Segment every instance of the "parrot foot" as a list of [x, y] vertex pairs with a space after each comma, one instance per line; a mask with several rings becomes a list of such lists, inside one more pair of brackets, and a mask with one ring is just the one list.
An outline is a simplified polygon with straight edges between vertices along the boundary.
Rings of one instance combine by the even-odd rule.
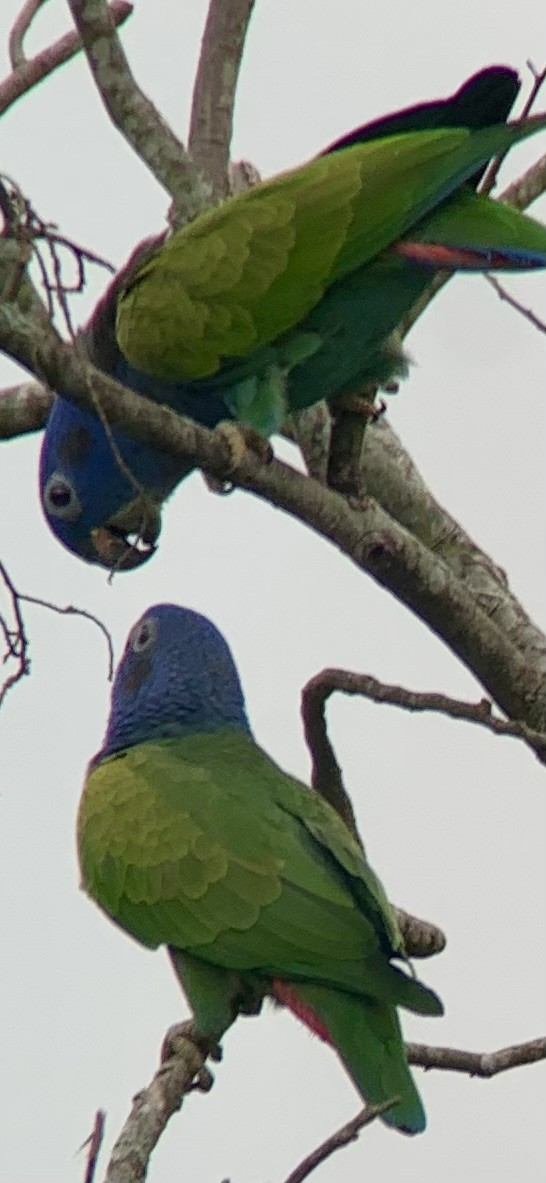
[[[187, 1058], [188, 1050], [188, 1044], [192, 1045], [200, 1057], [209, 1058], [218, 1063], [222, 1058], [222, 1050], [219, 1044], [212, 1039], [200, 1035], [196, 1030], [193, 1021], [187, 1021], [183, 1023], [173, 1025], [167, 1032], [163, 1041], [160, 1055], [161, 1065], [160, 1070], [169, 1070], [170, 1061], [178, 1057]], [[206, 1065], [202, 1064], [197, 1070], [193, 1081], [188, 1091], [194, 1091], [209, 1092], [214, 1082], [214, 1077]]]
[[[229, 472], [234, 474], [243, 462], [249, 449], [262, 463], [270, 463], [275, 456], [268, 440], [253, 429], [244, 424], [225, 421], [218, 424], [214, 430], [229, 450]], [[225, 495], [233, 491], [233, 486], [229, 480], [223, 481], [209, 474], [204, 474], [206, 484], [210, 491], [221, 495]]]
[[[362, 395], [356, 394], [346, 394], [336, 398], [333, 410], [335, 415], [336, 410], [356, 415], [362, 418], [367, 422], [375, 423], [386, 412], [387, 406], [384, 399], [381, 399], [378, 404]], [[394, 393], [398, 388], [397, 383], [389, 384], [388, 389], [389, 393]]]

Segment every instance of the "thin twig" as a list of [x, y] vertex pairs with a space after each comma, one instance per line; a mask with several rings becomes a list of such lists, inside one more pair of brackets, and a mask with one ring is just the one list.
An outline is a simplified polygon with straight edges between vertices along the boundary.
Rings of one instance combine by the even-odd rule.
[[407, 1057], [410, 1064], [428, 1069], [440, 1069], [460, 1072], [483, 1078], [489, 1078], [501, 1072], [517, 1067], [531, 1064], [546, 1059], [546, 1038], [539, 1038], [529, 1042], [504, 1048], [491, 1053], [478, 1053], [443, 1047], [435, 1047], [410, 1043], [405, 1045]]
[[329, 696], [336, 690], [351, 695], [361, 695], [381, 704], [395, 705], [409, 711], [435, 711], [459, 720], [480, 724], [495, 734], [521, 739], [531, 748], [542, 763], [546, 763], [546, 734], [531, 728], [521, 720], [503, 719], [493, 714], [491, 701], [485, 698], [476, 703], [462, 701], [440, 693], [414, 691], [398, 685], [384, 683], [371, 675], [359, 674], [340, 669], [325, 669], [310, 680], [302, 692], [302, 712], [308, 721], [306, 732], [310, 730], [310, 739], [314, 751], [316, 745], [319, 761], [324, 740], [320, 732], [321, 727], [325, 730], [324, 705]]
[[510, 294], [498, 280], [492, 274], [487, 274], [485, 277], [497, 294], [501, 300], [506, 302], [532, 324], [536, 328], [541, 332], [546, 333], [546, 323], [539, 318], [532, 310], [524, 306]]
[[284, 1183], [301, 1183], [320, 1165], [335, 1152], [355, 1141], [363, 1128], [372, 1122], [394, 1104], [398, 1098], [391, 1098], [385, 1102], [374, 1106], [368, 1106], [357, 1115], [329, 1137], [300, 1163], [290, 1174]]
[[196, 167], [212, 187], [212, 196], [217, 199], [225, 197], [229, 190], [228, 172], [229, 154], [232, 132], [235, 95], [246, 35], [255, 0], [211, 0], [202, 41], [199, 63], [195, 79], [188, 142], [188, 149]]
[[2, 618], [2, 630], [8, 647], [3, 661], [5, 662], [12, 658], [16, 659], [17, 664], [14, 672], [6, 678], [0, 690], [0, 707], [9, 690], [29, 672], [28, 647], [28, 641], [20, 608], [20, 598], [17, 592], [4, 564], [0, 561], [0, 576], [4, 581], [10, 597], [12, 610], [16, 626], [14, 630], [9, 629]]
[[93, 1183], [98, 1157], [103, 1140], [105, 1124], [105, 1112], [99, 1109], [96, 1113], [92, 1132], [79, 1149], [82, 1150], [89, 1146], [84, 1180], [84, 1183]]
[[198, 175], [185, 149], [156, 107], [138, 86], [130, 68], [105, 0], [69, 0], [70, 9], [84, 46], [89, 65], [102, 100], [113, 123], [159, 182], [173, 198], [177, 222], [187, 221], [199, 211], [210, 197], [210, 190]]
[[97, 626], [105, 637], [108, 655], [108, 681], [113, 679], [114, 658], [112, 638], [110, 633], [102, 621], [88, 610], [78, 608], [72, 605], [62, 607], [44, 599], [20, 592], [16, 588], [4, 564], [0, 561], [0, 576], [6, 587], [10, 598], [12, 611], [15, 621], [15, 629], [10, 628], [0, 615], [0, 630], [3, 634], [6, 645], [6, 652], [4, 656], [4, 662], [15, 659], [17, 663], [15, 671], [7, 677], [0, 689], [0, 706], [8, 691], [29, 672], [30, 664], [28, 655], [29, 643], [21, 610], [21, 603], [27, 603], [42, 607], [58, 614], [78, 616], [89, 620]]
[[[10, 75], [0, 82], [0, 114], [4, 112], [24, 94], [31, 90], [42, 80], [82, 50], [82, 41], [77, 32], [71, 31], [29, 60], [22, 59]], [[116, 26], [122, 25], [133, 12], [133, 5], [125, 0], [114, 0], [108, 7]]]
[[107, 677], [108, 681], [112, 681], [114, 666], [114, 655], [112, 638], [110, 633], [102, 620], [87, 610], [71, 605], [63, 607], [37, 597], [22, 593], [17, 593], [19, 601], [28, 603], [43, 607], [57, 614], [78, 616], [89, 620], [96, 625], [103, 634], [106, 641], [108, 656], [108, 668]]

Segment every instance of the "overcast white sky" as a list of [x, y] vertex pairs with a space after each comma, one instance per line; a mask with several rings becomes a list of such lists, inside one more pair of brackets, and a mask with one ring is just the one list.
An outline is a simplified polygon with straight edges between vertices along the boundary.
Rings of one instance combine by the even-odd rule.
[[[12, 692], [1, 711], [0, 884], [4, 962], [0, 987], [0, 1177], [10, 1183], [80, 1183], [84, 1162], [74, 1154], [89, 1132], [97, 1106], [107, 1110], [107, 1144], [118, 1132], [135, 1091], [151, 1078], [164, 1030], [187, 1012], [164, 953], [148, 954], [112, 927], [78, 890], [73, 823], [86, 761], [101, 743], [109, 697], [103, 639], [90, 623], [27, 609], [33, 674]], [[102, 616], [114, 634], [118, 655], [129, 627], [147, 606], [163, 599], [181, 602], [209, 614], [227, 635], [238, 661], [257, 738], [285, 768], [306, 779], [309, 765], [299, 722], [299, 690], [324, 665], [342, 665], [415, 687], [479, 698], [481, 689], [436, 638], [332, 548], [280, 513], [245, 494], [214, 498], [196, 474], [179, 489], [167, 511], [160, 552], [146, 567], [107, 586], [105, 574], [65, 554], [42, 521], [36, 491], [38, 437], [2, 444], [0, 554], [19, 588], [62, 604], [75, 603]], [[370, 855], [394, 901], [444, 926], [448, 950], [421, 970], [445, 1000], [444, 1020], [405, 1020], [408, 1038], [486, 1051], [533, 1038], [544, 1030], [544, 771], [525, 748], [468, 726], [338, 698], [329, 709], [331, 731]], [[536, 0], [500, 5], [497, 0], [413, 0], [412, 4], [366, 4], [353, 0], [257, 0], [239, 89], [233, 155], [252, 160], [266, 175], [297, 163], [368, 118], [420, 99], [445, 96], [478, 68], [495, 62], [545, 65], [544, 12]], [[388, 414], [438, 496], [509, 573], [514, 589], [538, 622], [546, 625], [544, 601], [546, 341], [498, 300], [484, 281], [468, 277], [449, 284], [414, 331], [409, 344], [416, 366]], [[335, 1057], [285, 1015], [269, 1014], [231, 1029], [212, 1094], [192, 1097], [162, 1139], [149, 1176], [156, 1183], [192, 1177], [203, 1183], [280, 1183], [302, 1156], [359, 1109], [359, 1099]], [[168, 199], [109, 125], [82, 58], [46, 81], [12, 110], [2, 124], [2, 170], [15, 177], [42, 216], [119, 265], [140, 238], [161, 228]], [[366, 1180], [544, 1182], [544, 1064], [485, 1081], [416, 1071], [430, 1121], [426, 1135], [409, 1141], [377, 1124], [316, 1174], [325, 1183]], [[134, 72], [177, 131], [184, 136], [206, 2], [140, 1], [122, 35]], [[50, 0], [28, 44], [37, 48], [69, 27], [67, 6]], [[546, 318], [545, 276], [511, 280], [512, 291]], [[545, 147], [545, 137], [514, 154], [503, 174], [507, 181]], [[97, 272], [73, 314], [84, 320], [105, 282]], [[2, 0], [0, 44], [3, 48], [20, 0]], [[0, 386], [16, 379], [15, 366], [0, 360]]]

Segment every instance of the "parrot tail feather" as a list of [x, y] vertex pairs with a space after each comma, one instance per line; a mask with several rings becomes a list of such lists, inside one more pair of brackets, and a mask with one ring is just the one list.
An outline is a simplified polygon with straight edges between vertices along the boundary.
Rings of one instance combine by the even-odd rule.
[[332, 1045], [332, 1040], [327, 1027], [317, 1013], [298, 993], [294, 986], [287, 982], [280, 979], [273, 979], [273, 996], [281, 1003], [315, 1035], [324, 1042]]
[[298, 982], [296, 986], [283, 980], [273, 979], [270, 992], [315, 1034], [335, 1049], [364, 1101], [369, 1104], [378, 1104], [393, 1099], [393, 1104], [381, 1117], [384, 1122], [404, 1133], [412, 1135], [423, 1131], [426, 1124], [424, 1109], [408, 1066], [396, 1009], [363, 995], [359, 996], [309, 982]]
[[534, 268], [544, 268], [546, 264], [546, 253], [514, 247], [458, 247], [422, 242], [400, 241], [390, 248], [393, 253], [417, 264], [437, 269], [476, 271], [499, 270], [526, 270]]

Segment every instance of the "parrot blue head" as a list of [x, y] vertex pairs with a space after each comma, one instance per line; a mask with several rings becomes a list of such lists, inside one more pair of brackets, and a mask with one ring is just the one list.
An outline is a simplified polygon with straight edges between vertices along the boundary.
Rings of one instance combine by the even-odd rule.
[[[97, 417], [57, 396], [48, 421], [41, 449], [39, 481], [42, 507], [48, 524], [61, 543], [83, 559], [113, 569], [127, 570], [139, 566], [153, 554], [161, 524], [161, 504], [177, 483], [188, 472], [176, 458], [133, 440], [122, 431], [112, 430], [113, 441], [121, 459], [121, 465], [102, 423]], [[128, 472], [136, 479], [133, 484]]]
[[239, 676], [227, 642], [211, 621], [192, 610], [170, 604], [159, 604], [147, 610], [130, 632], [116, 675], [112, 691], [111, 708], [104, 744], [96, 759], [101, 759], [117, 750], [153, 739], [169, 738], [197, 732], [212, 732], [232, 726], [250, 732]]
[[[40, 497], [46, 520], [59, 541], [73, 553], [87, 561], [120, 571], [138, 567], [154, 553], [161, 526], [161, 505], [178, 483], [192, 471], [194, 465], [130, 438], [124, 431], [111, 429], [114, 446], [99, 418], [57, 396], [47, 424], [40, 457]], [[166, 404], [210, 428], [231, 415], [221, 395], [211, 395], [206, 386], [197, 384], [197, 389], [146, 374], [130, 365], [119, 349], [116, 336], [116, 311], [118, 297], [133, 271], [159, 243], [156, 238], [140, 245], [116, 276], [96, 306], [85, 329], [79, 334], [80, 349], [99, 370], [152, 401]]]

